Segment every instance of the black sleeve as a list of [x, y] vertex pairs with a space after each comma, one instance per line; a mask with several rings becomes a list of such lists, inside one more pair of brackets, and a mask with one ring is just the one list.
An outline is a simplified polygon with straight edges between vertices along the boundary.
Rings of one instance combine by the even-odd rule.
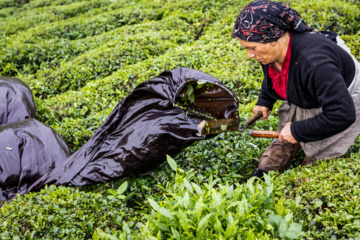
[[349, 127], [356, 119], [356, 113], [354, 104], [352, 98], [349, 93], [345, 82], [340, 71], [334, 63], [329, 62], [313, 68], [309, 68], [305, 76], [307, 79], [307, 85], [312, 97], [317, 99], [320, 104], [323, 112], [311, 118], [304, 120], [291, 123], [291, 132], [295, 139], [300, 142], [308, 142], [321, 140], [339, 133]]

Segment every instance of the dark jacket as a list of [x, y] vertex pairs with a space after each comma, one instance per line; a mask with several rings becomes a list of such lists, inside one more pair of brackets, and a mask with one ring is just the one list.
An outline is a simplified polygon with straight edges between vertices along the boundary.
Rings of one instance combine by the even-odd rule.
[[[322, 36], [306, 32], [306, 33], [292, 33], [291, 50], [291, 57], [289, 71], [287, 90], [287, 102], [303, 108], [308, 109], [321, 107], [323, 112], [312, 118], [291, 123], [291, 132], [295, 139], [300, 142], [308, 142], [321, 140], [336, 134], [348, 128], [356, 119], [356, 113], [353, 101], [347, 89], [351, 83], [355, 75], [355, 65], [350, 55], [334, 42]], [[264, 76], [262, 87], [257, 104], [261, 106], [265, 106], [271, 109], [276, 100], [284, 100], [278, 96], [272, 88], [271, 80], [268, 74], [268, 65], [262, 65]]]

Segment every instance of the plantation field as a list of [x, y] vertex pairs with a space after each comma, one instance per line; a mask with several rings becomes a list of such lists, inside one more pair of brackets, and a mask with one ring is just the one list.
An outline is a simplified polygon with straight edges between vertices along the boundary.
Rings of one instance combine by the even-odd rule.
[[[49, 186], [39, 192], [29, 193], [1, 206], [0, 217], [0, 235], [2, 239], [302, 239], [360, 239], [360, 137], [342, 158], [323, 161], [307, 167], [298, 166], [305, 155], [301, 152], [282, 175], [270, 171], [263, 182], [247, 178], [271, 140], [250, 137], [243, 133], [229, 132], [220, 134], [211, 139], [197, 142], [149, 172], [104, 184], [82, 187], [61, 187]], [[236, 93], [240, 100], [239, 113], [242, 121], [250, 117], [260, 91], [262, 72], [258, 62], [246, 58], [246, 54], [237, 41], [231, 37], [232, 28], [237, 16], [248, 1], [240, 0], [55, 0], [0, 0], [0, 75], [20, 78], [29, 85], [34, 95], [37, 111], [37, 119], [54, 128], [66, 141], [73, 152], [80, 148], [93, 134], [108, 116], [114, 107], [140, 83], [158, 75], [163, 71], [183, 67], [197, 69], [216, 77]], [[325, 0], [285, 0], [287, 4], [299, 12], [307, 24], [318, 30], [331, 30], [337, 32], [350, 48], [353, 55], [360, 61], [360, 2], [356, 0], [329, 1]], [[258, 121], [253, 129], [276, 130], [278, 102], [268, 121]]]

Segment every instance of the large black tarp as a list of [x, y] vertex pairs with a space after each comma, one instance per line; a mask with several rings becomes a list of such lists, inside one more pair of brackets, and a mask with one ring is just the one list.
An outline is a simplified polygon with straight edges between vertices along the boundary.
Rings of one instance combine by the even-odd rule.
[[0, 144], [2, 148], [0, 152], [0, 197], [1, 201], [13, 199], [17, 192], [21, 195], [29, 191], [38, 190], [45, 186], [50, 184], [72, 186], [79, 186], [105, 182], [146, 171], [158, 165], [165, 160], [167, 154], [174, 155], [182, 149], [195, 141], [206, 137], [197, 135], [197, 125], [201, 120], [209, 118], [238, 118], [238, 100], [234, 93], [214, 77], [200, 71], [184, 68], [180, 68], [170, 71], [166, 71], [154, 78], [146, 81], [139, 85], [125, 98], [117, 105], [107, 119], [87, 142], [87, 143], [69, 157], [69, 149], [59, 135], [52, 129], [34, 119], [35, 113], [35, 107], [23, 107], [29, 105], [34, 106], [30, 91], [21, 80], [1, 77], [0, 91], [17, 92], [17, 86], [9, 87], [6, 82], [18, 82], [18, 87], [22, 86], [20, 95], [24, 106], [8, 110], [12, 100], [5, 105], [1, 105], [0, 114], [5, 110], [9, 112], [23, 111], [24, 115], [12, 123], [2, 122], [0, 126]]

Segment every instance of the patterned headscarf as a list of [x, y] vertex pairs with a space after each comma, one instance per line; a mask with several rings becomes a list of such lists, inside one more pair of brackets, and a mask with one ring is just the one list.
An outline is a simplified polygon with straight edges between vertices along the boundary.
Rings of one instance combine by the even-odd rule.
[[237, 19], [233, 31], [232, 36], [251, 42], [263, 42], [263, 43], [276, 41], [288, 31], [295, 32], [300, 32], [311, 31], [312, 29], [308, 27], [297, 12], [284, 3], [274, 2], [266, 0], [257, 0], [250, 3], [242, 10]]

